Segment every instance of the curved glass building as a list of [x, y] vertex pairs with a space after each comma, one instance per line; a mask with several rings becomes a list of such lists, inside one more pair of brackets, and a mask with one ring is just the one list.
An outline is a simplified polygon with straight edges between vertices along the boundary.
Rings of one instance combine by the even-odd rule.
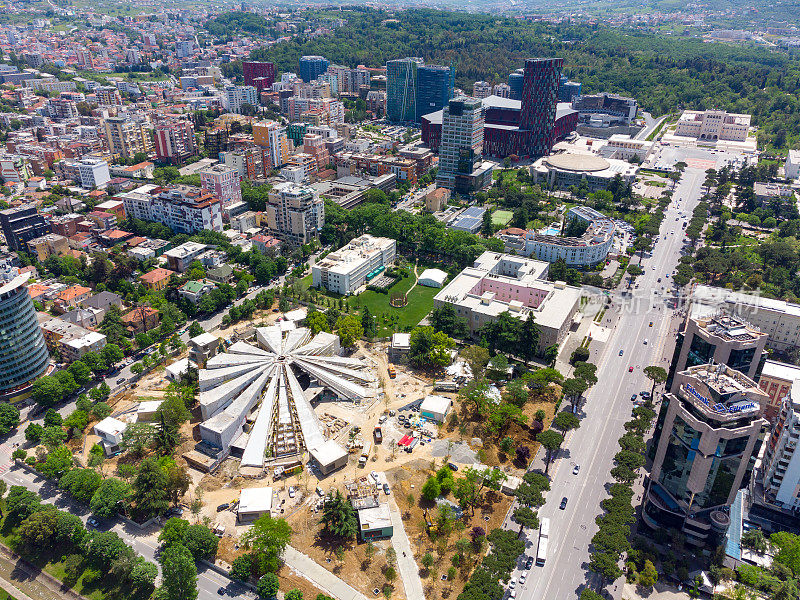
[[36, 312], [26, 286], [27, 276], [21, 275], [0, 287], [0, 392], [7, 393], [27, 384], [45, 372], [50, 359], [43, 334], [37, 320]]

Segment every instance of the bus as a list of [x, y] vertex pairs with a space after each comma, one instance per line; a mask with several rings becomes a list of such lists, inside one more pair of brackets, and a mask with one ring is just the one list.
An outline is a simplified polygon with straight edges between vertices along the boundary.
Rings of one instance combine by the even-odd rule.
[[540, 524], [539, 541], [536, 559], [536, 566], [544, 566], [546, 559], [548, 542], [549, 540], [549, 518], [542, 518]]

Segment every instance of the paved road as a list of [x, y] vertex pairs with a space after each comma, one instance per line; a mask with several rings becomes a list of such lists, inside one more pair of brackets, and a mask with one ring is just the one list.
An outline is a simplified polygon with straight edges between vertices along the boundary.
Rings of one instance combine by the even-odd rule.
[[[533, 567], [526, 582], [518, 591], [519, 598], [537, 600], [545, 599], [564, 600], [576, 597], [587, 583], [596, 583], [587, 569], [590, 541], [597, 530], [595, 519], [601, 512], [599, 504], [606, 497], [613, 457], [618, 450], [617, 441], [624, 431], [623, 424], [630, 418], [631, 394], [650, 389], [651, 384], [643, 374], [643, 368], [651, 364], [659, 364], [667, 368], [670, 338], [674, 337], [673, 315], [660, 295], [663, 284], [668, 291], [669, 279], [664, 278], [676, 267], [683, 241], [681, 223], [674, 221], [679, 212], [690, 213], [700, 198], [705, 169], [689, 168], [676, 189], [673, 203], [668, 207], [659, 240], [643, 263], [646, 272], [638, 279], [639, 286], [627, 307], [616, 306], [610, 314], [613, 330], [597, 363], [599, 383], [590, 390], [584, 403], [581, 427], [566, 441], [558, 460], [551, 468], [552, 486], [546, 505], [540, 509], [539, 515], [550, 519], [550, 544], [545, 567]], [[528, 554], [536, 554], [535, 532], [531, 532]], [[559, 510], [561, 497], [568, 497], [567, 509]], [[572, 469], [577, 464], [581, 466], [580, 473], [573, 476]]]
[[654, 118], [649, 112], [642, 112], [641, 114], [645, 121], [645, 126], [635, 137], [635, 139], [646, 140], [647, 136], [666, 118], [666, 115], [658, 118]]

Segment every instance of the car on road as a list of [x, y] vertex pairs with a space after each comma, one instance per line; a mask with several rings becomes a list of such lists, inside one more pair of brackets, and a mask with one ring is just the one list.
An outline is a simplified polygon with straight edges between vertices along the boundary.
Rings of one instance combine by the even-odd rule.
[[646, 337], [643, 341], [644, 346], [645, 345], [648, 345], [648, 340]]
[[118, 378], [116, 381], [116, 384], [119, 385], [125, 382], [126, 380], [123, 376], [122, 378]]
[[219, 505], [218, 505], [216, 509], [217, 512], [221, 512], [229, 508], [231, 504], [227, 503], [223, 503]]
[[653, 323], [651, 320], [649, 323], [649, 327], [653, 327]]
[[565, 510], [565, 509], [567, 505], [568, 499], [567, 497], [563, 497], [559, 506], [560, 510]]
[[576, 475], [579, 473], [580, 469], [580, 465], [578, 465], [576, 464], [573, 469], [573, 474]]
[[391, 491], [390, 492], [390, 487], [388, 483], [384, 483], [382, 488], [385, 494], [386, 495], [390, 495]]
[[647, 399], [651, 397], [651, 393], [647, 391], [643, 391], [639, 394], [643, 399]]
[[622, 349], [620, 349], [619, 354], [619, 356], [623, 356], [624, 352], [624, 350]]
[[634, 368], [633, 366], [629, 366], [629, 367], [628, 371], [631, 372], [633, 372]]
[[525, 568], [529, 570], [530, 569], [532, 568], [534, 561], [533, 557], [527, 557], [525, 563]]

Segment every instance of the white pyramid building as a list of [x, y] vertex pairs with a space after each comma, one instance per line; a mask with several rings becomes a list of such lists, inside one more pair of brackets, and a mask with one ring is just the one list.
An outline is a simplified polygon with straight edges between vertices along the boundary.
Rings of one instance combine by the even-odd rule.
[[342, 398], [358, 402], [376, 396], [377, 380], [365, 360], [339, 356], [339, 337], [322, 331], [313, 338], [309, 329], [300, 327], [283, 333], [279, 326], [256, 328], [257, 346], [240, 341], [231, 345], [226, 352], [213, 356], [199, 372], [199, 400], [203, 421], [200, 426], [201, 437], [205, 442], [226, 452], [242, 433], [245, 422], [252, 411], [255, 418], [242, 455], [241, 466], [263, 467], [267, 454], [278, 458], [296, 455], [307, 450], [320, 462], [319, 457], [346, 456], [346, 451], [333, 441], [326, 440], [323, 428], [310, 403], [309, 396], [298, 381], [295, 370], [304, 371], [317, 386], [326, 388]]

